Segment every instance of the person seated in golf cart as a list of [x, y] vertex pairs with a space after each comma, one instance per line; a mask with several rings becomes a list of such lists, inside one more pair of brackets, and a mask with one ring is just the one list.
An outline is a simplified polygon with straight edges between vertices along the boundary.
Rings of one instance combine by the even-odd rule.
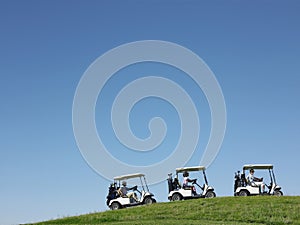
[[137, 188], [137, 186], [136, 186], [129, 188], [127, 186], [127, 182], [125, 181], [122, 182], [122, 188], [121, 186], [118, 190], [118, 194], [122, 197], [125, 197], [132, 198], [137, 202], [139, 201], [136, 195], [136, 193], [132, 192], [128, 192], [129, 190], [133, 190]]
[[194, 185], [189, 185], [189, 183], [193, 183], [197, 181], [197, 179], [191, 179], [189, 178], [189, 174], [186, 170], [183, 174], [183, 178], [184, 176], [182, 186], [183, 189], [191, 189], [194, 195], [195, 194], [196, 196], [197, 192], [196, 194], [196, 187], [195, 189]]
[[250, 186], [254, 187], [258, 187], [260, 188], [260, 192], [265, 192], [265, 186], [263, 182], [263, 178], [258, 178], [254, 176], [254, 171], [255, 173], [254, 169], [250, 169], [248, 176], [246, 178], [247, 181]]

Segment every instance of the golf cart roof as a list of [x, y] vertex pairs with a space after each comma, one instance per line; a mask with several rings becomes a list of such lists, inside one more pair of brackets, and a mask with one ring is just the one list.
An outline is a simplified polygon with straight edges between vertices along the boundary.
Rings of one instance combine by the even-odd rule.
[[134, 178], [145, 176], [144, 174], [140, 173], [134, 173], [136, 174], [131, 174], [125, 175], [114, 177], [114, 180], [124, 180]]
[[271, 164], [247, 164], [249, 165], [244, 165], [243, 168], [243, 170], [256, 169], [273, 169], [273, 165]]
[[188, 167], [176, 168], [176, 173], [180, 173], [186, 171], [201, 171], [205, 170], [205, 167], [203, 166], [196, 166], [192, 167]]

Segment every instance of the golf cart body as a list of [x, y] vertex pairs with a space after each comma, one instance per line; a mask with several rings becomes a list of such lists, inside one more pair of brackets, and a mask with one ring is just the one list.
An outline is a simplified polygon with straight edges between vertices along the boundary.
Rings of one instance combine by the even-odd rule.
[[[168, 187], [169, 191], [168, 198], [171, 201], [177, 201], [182, 199], [205, 198], [212, 198], [216, 196], [215, 191], [214, 193], [214, 188], [208, 185], [208, 183], [205, 171], [205, 167], [203, 166], [196, 166], [194, 167], [189, 167], [177, 168], [176, 171], [176, 175], [174, 179], [172, 178], [172, 174], [169, 174], [168, 181]], [[202, 191], [203, 192], [199, 194], [195, 194], [192, 189], [193, 188], [183, 188], [183, 187], [180, 183], [178, 178], [179, 174], [183, 174], [185, 172], [202, 172], [204, 179], [204, 184], [205, 185], [201, 186], [195, 181], [192, 183], [199, 187]]]
[[[137, 174], [131, 174], [115, 177], [114, 178], [114, 183], [110, 185], [106, 203], [107, 203], [108, 207], [112, 209], [113, 210], [128, 207], [140, 205], [145, 204], [151, 204], [156, 202], [157, 201], [153, 198], [153, 194], [149, 192], [149, 189], [146, 180], [145, 175], [140, 173], [135, 173]], [[132, 189], [137, 197], [138, 201], [135, 200], [126, 196], [120, 196], [118, 192], [118, 190], [121, 186], [121, 182], [130, 180], [131, 179], [138, 179], [140, 182], [140, 190], [139, 190], [137, 185], [132, 188]], [[137, 192], [138, 194], [135, 193]]]
[[[248, 164], [243, 166], [243, 170], [242, 175], [239, 170], [235, 175], [234, 190], [234, 196], [240, 196], [259, 195], [274, 195], [279, 196], [283, 195], [282, 190], [281, 192], [281, 187], [277, 185], [275, 176], [272, 164]], [[252, 186], [246, 178], [245, 172], [251, 169], [258, 170], [268, 170], [270, 178], [270, 183], [269, 185], [265, 185], [268, 189], [268, 191], [263, 191], [261, 190], [260, 186]], [[261, 178], [261, 181], [256, 183], [260, 184], [263, 184], [263, 180]]]

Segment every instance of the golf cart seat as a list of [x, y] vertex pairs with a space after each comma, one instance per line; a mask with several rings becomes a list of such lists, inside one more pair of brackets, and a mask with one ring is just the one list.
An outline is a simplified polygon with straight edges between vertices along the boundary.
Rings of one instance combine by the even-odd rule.
[[118, 197], [127, 198], [129, 197], [126, 195], [122, 195], [121, 191], [122, 190], [118, 189], [117, 192]]
[[186, 190], [192, 190], [192, 186], [183, 186], [183, 189]]
[[183, 186], [181, 186], [179, 180], [176, 178], [174, 178], [173, 185], [174, 189], [179, 189]]
[[247, 186], [256, 187], [260, 187], [250, 182], [245, 176], [245, 174], [241, 174], [241, 177], [242, 183], [244, 187]]
[[241, 176], [241, 186], [245, 186], [243, 187], [250, 185], [245, 176], [245, 173], [242, 173]]

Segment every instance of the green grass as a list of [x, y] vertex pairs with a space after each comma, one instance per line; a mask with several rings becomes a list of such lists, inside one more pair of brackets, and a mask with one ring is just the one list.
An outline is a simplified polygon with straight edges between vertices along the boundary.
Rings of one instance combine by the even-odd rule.
[[271, 225], [292, 224], [300, 224], [300, 196], [285, 196], [281, 197], [269, 196], [256, 196], [254, 197], [222, 197], [210, 199], [198, 199], [175, 202], [158, 203], [146, 206], [141, 206], [118, 210], [95, 213], [80, 216], [68, 217], [60, 219], [38, 223], [36, 224], [91, 224], [116, 225], [120, 224], [125, 225], [154, 225], [159, 224], [168, 225], [179, 224], [183, 225], [216, 224], [235, 224], [244, 225], [267, 224]]

